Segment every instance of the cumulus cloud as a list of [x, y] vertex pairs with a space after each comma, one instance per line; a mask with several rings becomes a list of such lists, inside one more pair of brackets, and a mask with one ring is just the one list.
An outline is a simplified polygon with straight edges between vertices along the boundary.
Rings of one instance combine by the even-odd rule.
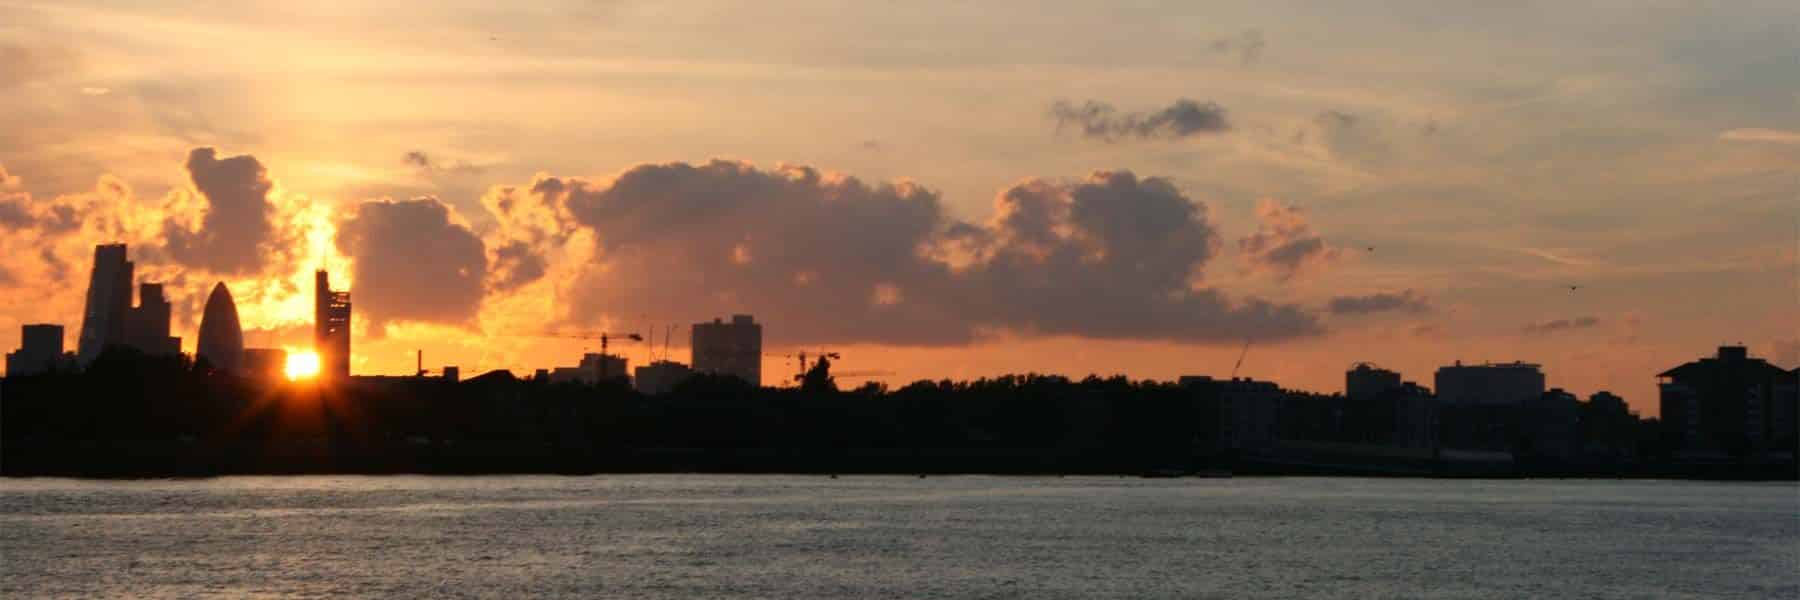
[[1337, 296], [1330, 299], [1327, 306], [1328, 312], [1335, 315], [1359, 315], [1386, 312], [1400, 312], [1418, 314], [1431, 312], [1432, 308], [1428, 298], [1409, 289], [1398, 293], [1378, 293], [1360, 296]]
[[28, 194], [18, 191], [12, 191], [20, 186], [20, 178], [8, 173], [4, 165], [0, 163], [0, 227], [16, 229], [27, 226], [34, 222]]
[[469, 228], [453, 220], [450, 208], [430, 197], [406, 201], [382, 201], [362, 203], [339, 225], [335, 242], [338, 250], [353, 259], [352, 287], [358, 315], [368, 319], [373, 333], [380, 335], [382, 325], [389, 321], [414, 321], [464, 325], [474, 320], [483, 298], [488, 259], [482, 242]]
[[1323, 268], [1338, 258], [1342, 251], [1329, 245], [1312, 230], [1301, 207], [1281, 204], [1271, 199], [1258, 200], [1255, 211], [1260, 222], [1257, 231], [1237, 241], [1243, 259], [1252, 271], [1266, 272], [1283, 281]]
[[[0, 283], [0, 312], [25, 322], [35, 320], [78, 323], [94, 244], [124, 242], [139, 250], [160, 234], [161, 213], [151, 204], [141, 202], [124, 182], [110, 175], [100, 177], [91, 190], [45, 198], [34, 197], [26, 191], [0, 188], [0, 270], [6, 277]], [[140, 279], [155, 281], [162, 273], [155, 261], [138, 254]], [[180, 298], [181, 290], [170, 290], [172, 297]]]
[[548, 269], [528, 268], [516, 280], [532, 274], [566, 272], [556, 286], [565, 320], [593, 324], [610, 317], [686, 319], [748, 311], [769, 324], [773, 343], [873, 343], [927, 345], [964, 343], [990, 332], [1209, 342], [1294, 338], [1319, 333], [1317, 318], [1297, 307], [1250, 299], [1236, 302], [1198, 284], [1201, 267], [1218, 252], [1218, 236], [1201, 206], [1161, 178], [1140, 178], [1127, 171], [1098, 172], [1082, 180], [1026, 180], [999, 193], [992, 219], [967, 223], [947, 215], [936, 192], [910, 182], [872, 184], [798, 165], [763, 169], [739, 162], [715, 161], [705, 164], [640, 165], [606, 182], [541, 176], [528, 187], [497, 189], [482, 201], [500, 218], [508, 249], [517, 241], [551, 264]]
[[1600, 321], [1597, 317], [1587, 316], [1571, 319], [1556, 319], [1525, 324], [1521, 329], [1524, 334], [1549, 334], [1573, 330], [1591, 328], [1599, 325]]
[[547, 262], [544, 257], [534, 252], [529, 244], [523, 241], [515, 240], [493, 250], [493, 270], [492, 284], [495, 289], [502, 291], [512, 290], [535, 281], [544, 276], [547, 270]]
[[[242, 155], [220, 160], [214, 148], [197, 148], [190, 153], [186, 166], [192, 182], [203, 201], [202, 206], [170, 211], [175, 213], [164, 225], [168, 255], [178, 263], [225, 275], [248, 275], [260, 272], [271, 263], [270, 256], [284, 249], [276, 238], [275, 209], [269, 196], [273, 185], [261, 163], [254, 156]], [[203, 214], [198, 224], [183, 221], [183, 217], [194, 212]]]
[[1112, 142], [1127, 139], [1182, 139], [1200, 135], [1221, 133], [1230, 129], [1224, 108], [1213, 102], [1199, 102], [1182, 97], [1169, 106], [1152, 113], [1121, 113], [1110, 104], [1091, 100], [1078, 105], [1065, 101], [1058, 101], [1051, 107], [1051, 116], [1056, 120], [1058, 133], [1069, 127], [1079, 128], [1082, 137]]

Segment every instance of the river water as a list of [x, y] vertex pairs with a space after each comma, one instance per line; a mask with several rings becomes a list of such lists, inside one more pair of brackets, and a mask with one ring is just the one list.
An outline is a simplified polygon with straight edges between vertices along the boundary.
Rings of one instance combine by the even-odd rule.
[[924, 598], [1525, 598], [1800, 598], [1800, 488], [1793, 484], [1644, 481], [1471, 481], [1297, 478], [1190, 479], [951, 477], [841, 477], [689, 475], [560, 477], [235, 477], [205, 480], [116, 482], [37, 479], [0, 481], [0, 597], [308, 597]]

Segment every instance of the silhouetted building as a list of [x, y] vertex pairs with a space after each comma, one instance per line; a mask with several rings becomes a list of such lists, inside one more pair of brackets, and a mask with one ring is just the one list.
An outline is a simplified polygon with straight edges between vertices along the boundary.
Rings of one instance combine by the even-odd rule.
[[683, 363], [664, 361], [655, 361], [647, 365], [638, 367], [634, 372], [634, 385], [639, 392], [646, 395], [659, 395], [667, 393], [680, 383], [693, 375], [693, 370]]
[[219, 281], [214, 287], [205, 303], [198, 333], [196, 352], [196, 361], [203, 359], [215, 369], [231, 372], [239, 372], [242, 367], [244, 345], [241, 327], [235, 304], [225, 284]]
[[572, 383], [593, 384], [596, 380], [594, 374], [589, 370], [579, 367], [556, 367], [548, 372], [547, 377], [548, 381], [554, 383]]
[[1387, 391], [1381, 398], [1390, 400], [1395, 405], [1394, 424], [1394, 434], [1390, 441], [1392, 445], [1408, 448], [1434, 448], [1438, 447], [1439, 413], [1439, 401], [1430, 390], [1411, 382], [1402, 382], [1401, 386]]
[[691, 328], [691, 360], [694, 371], [700, 373], [723, 374], [736, 376], [754, 385], [761, 386], [762, 338], [762, 327], [749, 315], [733, 315], [729, 323], [716, 318], [710, 323], [696, 323]]
[[1630, 411], [1629, 405], [1620, 397], [1605, 390], [1593, 393], [1581, 408], [1581, 436], [1585, 441], [1584, 452], [1592, 455], [1618, 458], [1632, 456], [1637, 452], [1640, 419]]
[[1215, 395], [1219, 412], [1217, 420], [1222, 430], [1216, 434], [1222, 448], [1235, 451], [1254, 450], [1271, 446], [1278, 438], [1278, 420], [1288, 393], [1274, 383], [1244, 378], [1219, 380], [1206, 376], [1181, 376], [1177, 382], [1187, 388]]
[[1352, 400], [1369, 400], [1375, 398], [1392, 389], [1402, 386], [1402, 376], [1397, 372], [1381, 368], [1370, 363], [1359, 363], [1346, 373], [1346, 396]]
[[53, 324], [28, 324], [21, 327], [21, 347], [16, 351], [6, 355], [6, 373], [7, 377], [34, 375], [56, 370], [64, 360], [64, 326]]
[[452, 383], [456, 383], [460, 381], [460, 366], [446, 366], [442, 368], [442, 379]]
[[1508, 452], [1514, 450], [1519, 438], [1518, 425], [1521, 407], [1527, 402], [1542, 396], [1546, 390], [1544, 375], [1536, 364], [1519, 362], [1466, 365], [1458, 362], [1451, 366], [1440, 367], [1435, 375], [1440, 427], [1439, 442], [1442, 447], [1477, 451]]
[[1530, 399], [1540, 397], [1545, 392], [1545, 378], [1537, 364], [1519, 362], [1463, 365], [1460, 361], [1451, 366], [1440, 367], [1435, 374], [1435, 387], [1439, 399], [1443, 404], [1461, 406], [1518, 406]]
[[1773, 403], [1771, 414], [1771, 429], [1779, 433], [1771, 442], [1771, 447], [1778, 453], [1785, 453], [1787, 460], [1793, 461], [1800, 453], [1800, 366], [1789, 370], [1784, 378], [1779, 378], [1774, 387], [1774, 394], [1777, 401]]
[[594, 353], [585, 353], [579, 365], [575, 367], [558, 367], [548, 372], [548, 381], [555, 383], [578, 383], [593, 385], [603, 381], [623, 381], [629, 383], [628, 362], [625, 358], [617, 355]]
[[287, 357], [287, 353], [284, 349], [274, 348], [246, 348], [243, 353], [242, 371], [245, 376], [257, 379], [272, 381], [277, 381], [285, 377]]
[[579, 366], [591, 372], [593, 381], [600, 381], [629, 378], [627, 358], [613, 354], [585, 353]]
[[1519, 413], [1519, 438], [1516, 449], [1521, 453], [1541, 458], [1570, 459], [1577, 454], [1581, 446], [1580, 431], [1580, 402], [1576, 396], [1559, 388], [1552, 388], [1538, 397], [1524, 402]]
[[1437, 400], [1428, 389], [1409, 381], [1403, 381], [1399, 373], [1367, 363], [1359, 363], [1346, 373], [1346, 393], [1342, 400], [1340, 430], [1333, 440], [1347, 442], [1413, 448], [1430, 448], [1435, 446], [1437, 437]]
[[180, 354], [180, 337], [170, 337], [171, 305], [164, 296], [164, 286], [159, 283], [144, 283], [139, 285], [139, 305], [128, 310], [124, 343], [148, 355], [155, 356], [175, 356]]
[[86, 297], [83, 322], [78, 344], [78, 357], [83, 366], [93, 361], [106, 346], [125, 343], [128, 311], [131, 304], [132, 285], [134, 264], [128, 260], [126, 244], [107, 244], [96, 246]]
[[1794, 373], [1749, 356], [1743, 346], [1721, 346], [1715, 357], [1689, 362], [1658, 374], [1663, 427], [1678, 453], [1691, 457], [1720, 456], [1744, 457], [1765, 452], [1793, 452], [1796, 425], [1794, 416], [1797, 402], [1791, 381]]
[[320, 359], [320, 378], [345, 380], [350, 375], [352, 306], [350, 293], [331, 290], [327, 271], [317, 270], [315, 274], [315, 317], [314, 348]]

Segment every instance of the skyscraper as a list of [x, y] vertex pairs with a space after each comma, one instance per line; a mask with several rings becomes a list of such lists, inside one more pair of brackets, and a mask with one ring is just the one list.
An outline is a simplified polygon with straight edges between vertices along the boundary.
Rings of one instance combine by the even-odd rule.
[[224, 283], [220, 282], [213, 289], [205, 304], [198, 334], [196, 360], [203, 358], [216, 369], [235, 372], [241, 368], [244, 346], [242, 332], [234, 301]]
[[94, 262], [87, 291], [83, 322], [78, 344], [78, 358], [82, 366], [90, 363], [109, 345], [126, 343], [127, 312], [131, 304], [131, 288], [134, 266], [127, 258], [127, 246], [123, 244], [96, 245]]
[[330, 287], [327, 271], [319, 270], [315, 272], [315, 349], [320, 359], [320, 378], [346, 380], [350, 373], [351, 340], [350, 331], [352, 309], [349, 292], [333, 291]]
[[760, 371], [762, 355], [762, 325], [754, 322], [752, 315], [733, 315], [729, 323], [715, 318], [713, 322], [694, 324], [691, 329], [691, 362], [695, 372], [734, 375], [754, 385], [760, 386]]
[[163, 285], [159, 283], [144, 283], [139, 286], [139, 305], [127, 310], [125, 343], [151, 356], [173, 356], [180, 354], [180, 338], [169, 336], [172, 307], [163, 294]]

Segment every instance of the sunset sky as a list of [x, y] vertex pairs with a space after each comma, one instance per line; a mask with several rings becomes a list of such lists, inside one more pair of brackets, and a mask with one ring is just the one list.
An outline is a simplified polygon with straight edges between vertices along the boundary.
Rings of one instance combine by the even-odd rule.
[[[1302, 389], [1339, 392], [1348, 365], [1371, 360], [1429, 386], [1433, 368], [1454, 360], [1542, 362], [1550, 384], [1582, 395], [1611, 389], [1645, 415], [1656, 415], [1655, 373], [1733, 342], [1789, 368], [1800, 354], [1800, 2], [1251, 2], [1247, 3], [543, 2], [509, 9], [492, 2], [0, 2], [0, 347], [17, 347], [20, 323], [62, 322], [73, 349], [94, 243], [128, 242], [141, 279], [167, 281], [185, 348], [192, 351], [201, 304], [214, 281], [228, 282], [252, 347], [310, 344], [311, 270], [323, 263], [355, 300], [353, 372], [408, 373], [420, 348], [428, 366], [460, 365], [464, 373], [574, 365], [588, 343], [532, 335], [555, 331], [646, 332], [679, 323], [672, 354], [685, 362], [686, 324], [744, 312], [765, 323], [767, 351], [838, 350], [843, 370], [894, 370], [887, 383], [1032, 371], [1168, 379], [1185, 374], [1227, 375], [1249, 340], [1241, 373]], [[791, 374], [791, 360], [767, 357], [765, 385]], [[622, 345], [634, 365], [647, 358], [643, 345]]]

